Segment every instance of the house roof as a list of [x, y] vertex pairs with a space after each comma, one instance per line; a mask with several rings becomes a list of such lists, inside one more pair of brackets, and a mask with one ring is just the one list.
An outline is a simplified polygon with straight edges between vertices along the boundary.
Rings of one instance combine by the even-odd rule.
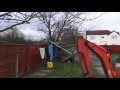
[[116, 30], [112, 31], [112, 32], [116, 32], [119, 36], [120, 34], [120, 33], [115, 31]]
[[98, 30], [94, 31], [86, 31], [86, 34], [89, 35], [107, 35], [111, 34], [111, 31], [107, 30]]

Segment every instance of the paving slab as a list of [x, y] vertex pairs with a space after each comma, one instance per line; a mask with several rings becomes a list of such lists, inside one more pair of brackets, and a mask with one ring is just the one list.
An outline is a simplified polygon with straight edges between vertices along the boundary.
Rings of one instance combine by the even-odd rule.
[[40, 72], [48, 73], [52, 72], [52, 70], [40, 70]]
[[40, 72], [38, 73], [39, 72], [35, 73], [29, 76], [38, 76], [43, 77], [48, 73], [44, 73]]

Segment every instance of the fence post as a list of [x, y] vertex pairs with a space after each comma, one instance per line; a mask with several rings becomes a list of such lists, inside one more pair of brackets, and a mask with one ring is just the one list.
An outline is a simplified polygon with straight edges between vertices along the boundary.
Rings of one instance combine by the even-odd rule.
[[16, 78], [18, 78], [18, 60], [19, 60], [18, 56], [18, 52], [16, 52]]
[[63, 57], [62, 54], [62, 49], [60, 49], [61, 53], [61, 57]]

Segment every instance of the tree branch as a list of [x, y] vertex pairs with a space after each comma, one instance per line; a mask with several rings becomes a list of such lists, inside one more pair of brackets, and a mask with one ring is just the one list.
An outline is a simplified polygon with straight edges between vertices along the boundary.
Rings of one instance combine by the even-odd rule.
[[27, 21], [23, 21], [20, 23], [18, 23], [10, 26], [4, 29], [0, 30], [0, 32], [3, 32], [8, 30], [18, 25], [20, 25], [26, 22]]
[[6, 12], [8, 13], [1, 14], [0, 17], [2, 17], [10, 14], [12, 12]]

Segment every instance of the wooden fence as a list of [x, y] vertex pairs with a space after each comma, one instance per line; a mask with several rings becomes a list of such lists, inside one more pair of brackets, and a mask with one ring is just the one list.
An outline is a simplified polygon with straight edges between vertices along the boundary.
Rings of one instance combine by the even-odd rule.
[[42, 65], [42, 61], [39, 51], [40, 53], [39, 48], [41, 47], [45, 47], [45, 44], [44, 46], [40, 45], [0, 45], [0, 78], [4, 78], [19, 77], [35, 69], [40, 67]]

